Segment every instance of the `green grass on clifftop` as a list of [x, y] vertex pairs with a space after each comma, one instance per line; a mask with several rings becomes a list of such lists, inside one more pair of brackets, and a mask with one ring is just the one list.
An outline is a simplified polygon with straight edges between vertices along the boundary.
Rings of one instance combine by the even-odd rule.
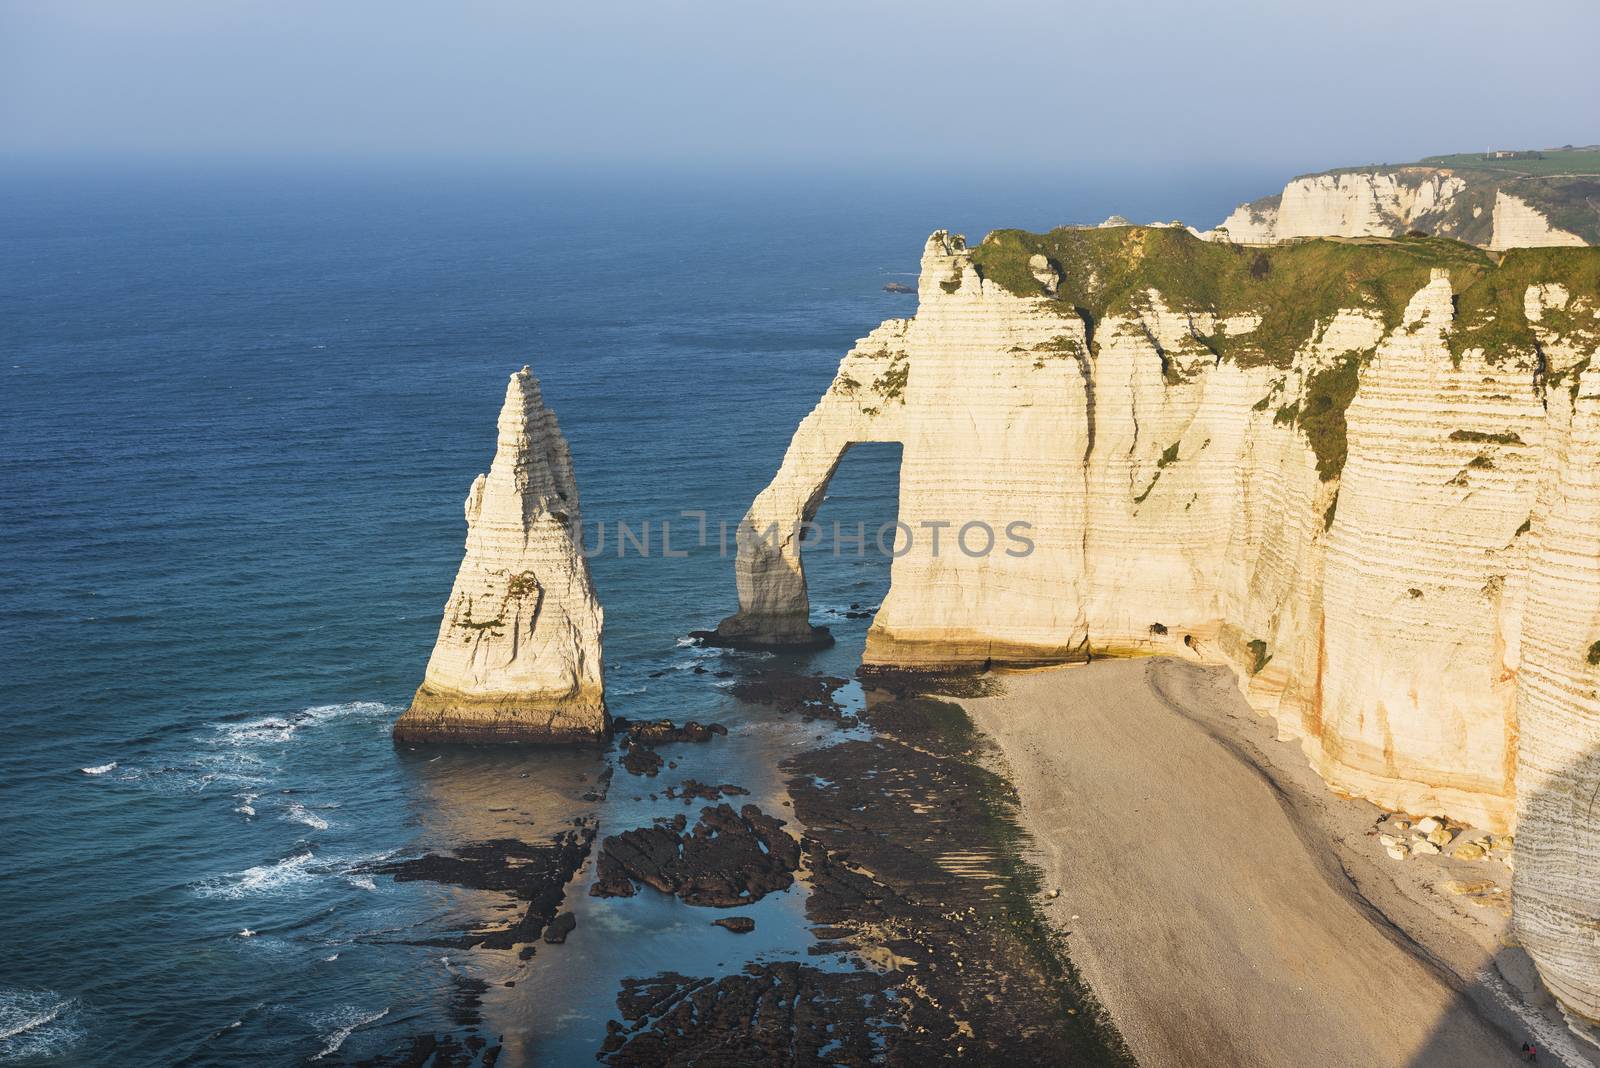
[[[1469, 350], [1482, 349], [1490, 363], [1515, 358], [1535, 367], [1540, 361], [1536, 338], [1523, 310], [1529, 285], [1560, 282], [1583, 308], [1547, 312], [1543, 324], [1561, 333], [1581, 331], [1600, 344], [1600, 330], [1591, 313], [1600, 297], [1600, 248], [1517, 249], [1500, 259], [1474, 246], [1438, 237], [1323, 239], [1259, 249], [1202, 241], [1181, 228], [1129, 227], [1063, 228], [1040, 234], [1017, 230], [996, 230], [972, 251], [972, 263], [982, 276], [1017, 296], [1042, 298], [1061, 315], [1081, 317], [1097, 345], [1097, 327], [1108, 316], [1143, 310], [1157, 290], [1169, 308], [1210, 313], [1220, 319], [1251, 314], [1261, 317], [1256, 330], [1231, 336], [1219, 330], [1193, 340], [1222, 359], [1244, 366], [1293, 367], [1297, 353], [1340, 309], [1366, 309], [1380, 317], [1386, 333], [1402, 327], [1405, 307], [1437, 267], [1447, 269], [1456, 297], [1456, 320], [1447, 342], [1457, 366]], [[1338, 479], [1347, 454], [1346, 411], [1355, 396], [1368, 351], [1342, 354], [1307, 378], [1302, 395], [1277, 411], [1274, 422], [1299, 425], [1312, 448], [1322, 481]], [[1062, 278], [1055, 295], [1050, 296], [1028, 267], [1030, 257], [1043, 254]]]
[[[1517, 158], [1503, 159], [1485, 158], [1481, 153], [1463, 153], [1426, 157], [1418, 165], [1510, 175], [1541, 175], [1600, 174], [1600, 146], [1588, 146], [1579, 148], [1543, 150], [1542, 158]], [[1361, 168], [1345, 168], [1353, 171]]]
[[[1491, 363], [1510, 357], [1535, 358], [1537, 341], [1524, 313], [1525, 296], [1530, 285], [1555, 282], [1565, 286], [1572, 301], [1587, 296], [1590, 309], [1600, 297], [1600, 248], [1515, 248], [1507, 252], [1499, 266], [1466, 288], [1457, 283], [1456, 322], [1448, 344], [1458, 360], [1470, 349], [1482, 349]], [[1600, 328], [1591, 312], [1576, 313], [1569, 304], [1567, 311], [1546, 310], [1541, 325], [1560, 334], [1579, 332], [1589, 336], [1591, 343], [1600, 342]]]
[[1018, 230], [994, 230], [973, 251], [973, 263], [983, 277], [1020, 296], [1048, 296], [1027, 266], [1030, 256], [1044, 254], [1064, 279], [1052, 301], [1062, 314], [1083, 316], [1093, 328], [1107, 316], [1147, 306], [1149, 289], [1156, 289], [1170, 307], [1211, 312], [1220, 317], [1255, 313], [1262, 317], [1258, 330], [1234, 337], [1219, 336], [1197, 339], [1222, 357], [1246, 366], [1265, 365], [1287, 368], [1318, 326], [1343, 308], [1366, 308], [1378, 314], [1389, 331], [1400, 325], [1406, 303], [1428, 282], [1432, 268], [1447, 268], [1458, 298], [1460, 324], [1456, 344], [1532, 349], [1533, 338], [1522, 314], [1522, 294], [1531, 282], [1562, 282], [1575, 295], [1600, 293], [1600, 248], [1514, 249], [1499, 267], [1489, 252], [1444, 238], [1320, 239], [1262, 249], [1202, 241], [1181, 228], [1131, 227], [1061, 228], [1042, 234]]

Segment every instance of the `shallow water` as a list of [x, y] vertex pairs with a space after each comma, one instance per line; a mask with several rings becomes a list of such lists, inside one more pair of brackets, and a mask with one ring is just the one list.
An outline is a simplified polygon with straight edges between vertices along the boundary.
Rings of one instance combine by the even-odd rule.
[[[505, 897], [362, 874], [363, 864], [494, 836], [544, 839], [581, 811], [603, 757], [591, 751], [396, 750], [388, 727], [419, 680], [465, 536], [460, 501], [493, 452], [494, 420], [508, 372], [531, 362], [572, 444], [588, 524], [674, 522], [674, 545], [695, 526], [682, 509], [736, 522], [855, 337], [915, 304], [880, 287], [912, 276], [928, 230], [1094, 220], [1114, 211], [1212, 219], [1267, 180], [1211, 175], [1175, 203], [1169, 176], [1022, 189], [804, 181], [570, 180], [509, 175], [77, 173], [0, 178], [0, 651], [7, 744], [0, 752], [0, 822], [9, 862], [0, 886], [0, 1063], [286, 1063], [376, 1052], [406, 1034], [445, 1027], [453, 975], [496, 981], [483, 1011], [509, 1050], [586, 1061], [598, 1045], [621, 975], [732, 968], [748, 957], [805, 952], [799, 888], [754, 905], [757, 932], [740, 938], [706, 925], [717, 914], [653, 895], [603, 902], [576, 888], [577, 933], [533, 959], [405, 944], [496, 914]], [[620, 771], [599, 814], [604, 835], [684, 807], [648, 794], [689, 778], [746, 785], [763, 807], [783, 812], [776, 762], [820, 732], [734, 701], [703, 666], [741, 670], [757, 660], [679, 644], [735, 607], [730, 565], [713, 541], [681, 559], [599, 556], [593, 566], [607, 616], [608, 696], [617, 715], [725, 721], [730, 737], [661, 751], [680, 765], [647, 782]], [[876, 606], [888, 584], [886, 560], [811, 554], [814, 618], [833, 626], [841, 644], [796, 665], [848, 675], [867, 625], [839, 614], [852, 602]], [[820, 519], [875, 527], [892, 517], [897, 449], [870, 446], [845, 462]]]

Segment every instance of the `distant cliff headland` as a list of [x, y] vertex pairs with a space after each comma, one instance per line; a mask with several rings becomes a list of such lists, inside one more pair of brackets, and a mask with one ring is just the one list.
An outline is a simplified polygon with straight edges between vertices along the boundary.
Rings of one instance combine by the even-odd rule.
[[1345, 168], [1294, 178], [1278, 193], [1239, 206], [1215, 233], [1237, 243], [1270, 243], [1317, 236], [1401, 236], [1412, 232], [1449, 237], [1499, 251], [1514, 247], [1600, 245], [1600, 146], [1560, 149], [1471, 153], [1429, 157], [1414, 163]]

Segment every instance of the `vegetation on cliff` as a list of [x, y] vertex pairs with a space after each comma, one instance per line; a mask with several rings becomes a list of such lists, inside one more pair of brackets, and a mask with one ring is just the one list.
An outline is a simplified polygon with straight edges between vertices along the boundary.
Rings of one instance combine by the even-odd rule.
[[[1043, 234], [1017, 230], [996, 230], [972, 251], [972, 263], [984, 278], [1019, 296], [1041, 298], [1065, 316], [1082, 317], [1094, 339], [1096, 326], [1108, 316], [1148, 309], [1153, 289], [1169, 307], [1209, 314], [1218, 321], [1237, 316], [1259, 316], [1259, 326], [1249, 332], [1196, 335], [1194, 340], [1217, 357], [1244, 366], [1294, 367], [1297, 353], [1342, 309], [1366, 309], [1380, 318], [1387, 332], [1402, 327], [1406, 305], [1438, 267], [1447, 270], [1456, 294], [1456, 323], [1446, 339], [1457, 362], [1471, 349], [1482, 349], [1492, 363], [1511, 357], [1538, 364], [1537, 337], [1523, 310], [1529, 285], [1560, 283], [1572, 297], [1565, 309], [1546, 311], [1541, 326], [1560, 333], [1584, 332], [1600, 343], [1600, 323], [1592, 316], [1600, 297], [1600, 247], [1515, 249], [1500, 257], [1461, 242], [1433, 237], [1312, 240], [1260, 250], [1204, 241], [1177, 227], [1129, 227], [1061, 228]], [[1346, 453], [1345, 411], [1355, 395], [1361, 364], [1371, 353], [1351, 353], [1308, 377], [1303, 398], [1279, 410], [1276, 421], [1300, 425], [1312, 445], [1323, 480], [1338, 478]], [[1045, 255], [1062, 280], [1051, 294], [1028, 263], [1036, 255]]]
[[1353, 166], [1300, 176], [1304, 178], [1348, 174], [1392, 175], [1414, 186], [1443, 174], [1460, 180], [1465, 186], [1418, 223], [1428, 232], [1445, 233], [1459, 240], [1487, 246], [1493, 233], [1493, 210], [1500, 191], [1528, 203], [1557, 228], [1575, 234], [1591, 244], [1600, 244], [1600, 176], [1600, 145], [1508, 153], [1502, 156], [1474, 152], [1431, 156], [1412, 163]]
[[[1495, 271], [1493, 258], [1482, 250], [1444, 239], [1317, 240], [1262, 250], [1200, 240], [1178, 227], [1060, 228], [1040, 235], [1019, 230], [995, 230], [973, 252], [973, 263], [983, 276], [1018, 296], [1049, 297], [1063, 313], [1085, 316], [1093, 322], [1148, 306], [1150, 289], [1158, 291], [1168, 306], [1211, 313], [1218, 317], [1259, 314], [1260, 326], [1248, 333], [1198, 338], [1220, 357], [1246, 366], [1269, 365], [1287, 369], [1318, 326], [1344, 308], [1367, 308], [1379, 314], [1389, 330], [1399, 326], [1407, 301], [1428, 282], [1432, 268], [1448, 268], [1458, 288]], [[1063, 276], [1054, 298], [1027, 267], [1030, 256], [1043, 253]]]
[[1508, 251], [1496, 269], [1485, 273], [1471, 285], [1456, 284], [1456, 322], [1448, 343], [1458, 360], [1470, 349], [1482, 349], [1490, 362], [1498, 362], [1511, 355], [1533, 360], [1537, 354], [1536, 337], [1523, 309], [1528, 289], [1532, 285], [1555, 283], [1565, 287], [1570, 298], [1566, 309], [1545, 309], [1540, 325], [1551, 332], [1564, 335], [1579, 334], [1592, 343], [1600, 343], [1600, 322], [1593, 315], [1600, 302], [1600, 248], [1554, 247], [1550, 248], [1521, 248]]

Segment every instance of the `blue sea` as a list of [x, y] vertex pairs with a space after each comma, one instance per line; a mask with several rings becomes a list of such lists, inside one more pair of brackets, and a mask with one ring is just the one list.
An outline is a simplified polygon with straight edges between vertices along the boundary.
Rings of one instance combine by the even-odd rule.
[[[912, 282], [928, 232], [1095, 222], [1111, 213], [1213, 224], [1235, 204], [1276, 186], [1282, 175], [1087, 172], [1075, 175], [941, 178], [932, 156], [905, 179], [794, 175], [580, 174], [436, 167], [18, 165], [0, 176], [0, 702], [5, 732], [0, 754], [0, 1064], [329, 1064], [384, 1052], [406, 1035], [452, 1029], [452, 998], [463, 976], [488, 981], [481, 1032], [505, 1040], [502, 1063], [592, 1063], [621, 978], [666, 969], [714, 975], [757, 957], [805, 956], [802, 887], [760, 902], [753, 936], [709, 938], [704, 912], [652, 893], [615, 901], [568, 894], [580, 925], [566, 946], [541, 946], [535, 958], [416, 944], [500, 913], [505, 897], [371, 875], [365, 865], [500, 836], [544, 841], [582, 811], [597, 811], [603, 836], [683, 807], [649, 795], [682, 778], [741, 783], [771, 812], [784, 803], [777, 761], [820, 740], [818, 730], [732, 699], [715, 670], [746, 670], [762, 658], [695, 648], [683, 639], [736, 607], [731, 564], [681, 511], [735, 523], [853, 342], [886, 317], [913, 314], [916, 298], [883, 292], [886, 281]], [[591, 751], [411, 750], [392, 744], [388, 728], [419, 682], [464, 543], [463, 496], [491, 458], [506, 375], [531, 364], [571, 444], [587, 526], [670, 522], [683, 559], [603, 552], [592, 563], [606, 618], [607, 689], [614, 715], [722, 721], [736, 728], [727, 740], [671, 751], [680, 767], [648, 782], [620, 772], [603, 804], [582, 802], [608, 756]], [[784, 665], [848, 675], [858, 662], [867, 620], [844, 618], [851, 605], [877, 606], [888, 584], [888, 560], [870, 553], [808, 556], [814, 619], [835, 629], [837, 647]], [[898, 450], [878, 445], [851, 453], [819, 518], [874, 529], [894, 517]]]

